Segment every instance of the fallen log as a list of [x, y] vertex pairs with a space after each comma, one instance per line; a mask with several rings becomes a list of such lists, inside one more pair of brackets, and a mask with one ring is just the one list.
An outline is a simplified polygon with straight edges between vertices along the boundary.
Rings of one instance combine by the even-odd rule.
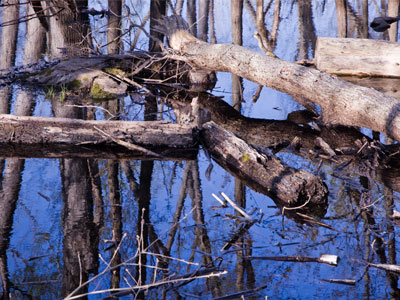
[[165, 19], [159, 29], [164, 31], [169, 37], [170, 47], [177, 51], [170, 56], [175, 59], [181, 59], [195, 67], [209, 70], [229, 72], [252, 81], [292, 95], [296, 100], [302, 103], [306, 100], [310, 100], [319, 105], [322, 111], [322, 121], [329, 125], [339, 125], [365, 127], [385, 134], [390, 137], [400, 141], [400, 100], [383, 94], [373, 89], [358, 86], [341, 80], [336, 76], [317, 70], [263, 55], [240, 46], [228, 44], [211, 44], [198, 40], [186, 30], [184, 20], [180, 17], [173, 16]]
[[211, 155], [218, 163], [235, 176], [239, 178], [247, 185], [254, 190], [265, 194], [272, 198], [280, 207], [294, 207], [308, 203], [308, 207], [316, 206], [326, 210], [328, 190], [322, 179], [304, 170], [292, 168], [283, 164], [278, 158], [265, 154], [259, 152], [254, 148], [242, 140], [212, 121], [204, 124], [200, 134], [201, 140], [204, 145]]
[[[188, 149], [192, 151], [197, 145], [197, 128], [189, 125], [172, 124], [165, 121], [150, 121], [144, 122], [122, 121], [99, 121], [59, 118], [0, 115], [0, 145], [16, 145], [21, 156], [26, 155], [21, 151], [21, 147], [47, 147], [65, 148], [66, 145], [73, 146], [73, 151], [80, 147], [82, 151], [81, 156], [94, 157], [87, 154], [96, 146], [99, 150], [93, 151], [117, 150], [113, 155], [121, 154], [126, 157], [121, 148], [128, 150], [134, 155], [141, 155], [142, 157], [164, 159], [163, 155], [154, 152], [153, 148], [162, 153], [168, 153], [168, 149]], [[46, 156], [55, 157], [51, 151]]]
[[366, 39], [344, 38], [318, 37], [316, 45], [314, 62], [317, 69], [331, 74], [353, 76], [365, 76], [394, 77], [400, 78], [400, 44], [393, 42], [381, 40]]

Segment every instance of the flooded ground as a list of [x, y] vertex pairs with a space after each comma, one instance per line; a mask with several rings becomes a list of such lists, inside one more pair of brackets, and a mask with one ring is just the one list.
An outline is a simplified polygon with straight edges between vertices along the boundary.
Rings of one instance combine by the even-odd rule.
[[[91, 158], [5, 158], [0, 160], [0, 185], [1, 207], [0, 272], [4, 299], [63, 299], [75, 299], [82, 294], [90, 299], [210, 299], [333, 299], [396, 299], [400, 297], [397, 274], [377, 268], [368, 263], [397, 265], [399, 228], [392, 216], [399, 209], [399, 169], [394, 163], [386, 168], [358, 165], [345, 159], [340, 162], [283, 150], [275, 154], [287, 165], [305, 170], [322, 177], [329, 190], [328, 208], [324, 216], [307, 223], [284, 215], [273, 199], [250, 189], [211, 159], [206, 151], [200, 149], [196, 157], [190, 160], [181, 159], [165, 161]], [[279, 58], [290, 61], [312, 58], [316, 36], [337, 36], [337, 22], [334, 1], [299, 1], [281, 2], [280, 22], [275, 53]], [[242, 114], [251, 118], [284, 120], [290, 112], [302, 107], [289, 96], [265, 87], [256, 103], [251, 101], [258, 85], [244, 80]], [[34, 94], [17, 85], [2, 88], [2, 100], [3, 113], [19, 114], [23, 111], [34, 116], [61, 116], [59, 96], [49, 100], [49, 91], [35, 90]], [[150, 114], [142, 96], [138, 94], [121, 99], [119, 115], [122, 120], [175, 119], [171, 109], [162, 103], [158, 105], [156, 114]], [[231, 43], [229, 0], [214, 1], [216, 37], [218, 43]], [[256, 29], [248, 10], [244, 9], [243, 46], [260, 52], [253, 34]], [[220, 73], [213, 94], [231, 104], [232, 98], [231, 74]], [[223, 199], [222, 192], [242, 206], [256, 223], [245, 223], [231, 204], [223, 208], [213, 195]], [[149, 8], [146, 1], [133, 1], [125, 4], [131, 9], [132, 21], [139, 23], [144, 19]], [[91, 15], [90, 20], [99, 44], [105, 44], [105, 19]], [[299, 24], [300, 5], [311, 4], [311, 27], [300, 29]], [[24, 56], [25, 23], [20, 23], [16, 63], [22, 64]], [[317, 260], [326, 253], [340, 258], [336, 267]], [[378, 14], [375, 1], [369, 1], [369, 20]], [[108, 119], [108, 113], [97, 107], [93, 112], [97, 119]], [[347, 1], [358, 15], [362, 15], [359, 1]], [[281, 261], [289, 257], [313, 258], [306, 262]], [[136, 48], [147, 49], [147, 38], [141, 37]], [[267, 28], [271, 27], [273, 8], [267, 12]], [[104, 9], [103, 3], [90, 3], [89, 8]], [[111, 100], [107, 106], [110, 111], [117, 100]], [[371, 38], [382, 38], [378, 34], [370, 31]], [[24, 105], [19, 95], [29, 100]], [[19, 14], [26, 14], [23, 6]], [[364, 133], [371, 135], [370, 131], [362, 129]]]

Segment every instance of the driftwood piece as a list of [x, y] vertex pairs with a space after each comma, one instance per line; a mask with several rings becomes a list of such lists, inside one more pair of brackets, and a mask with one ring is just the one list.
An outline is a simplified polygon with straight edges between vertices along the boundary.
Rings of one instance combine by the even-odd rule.
[[315, 57], [314, 61], [317, 69], [332, 74], [338, 75], [369, 76], [394, 77], [400, 78], [400, 44], [398, 43], [381, 40], [365, 39], [341, 38], [319, 37], [316, 44]]
[[277, 261], [296, 262], [313, 262], [322, 263], [333, 266], [337, 266], [339, 261], [339, 257], [335, 255], [323, 254], [319, 257], [315, 257], [297, 256], [276, 256], [254, 257], [248, 257], [248, 259], [255, 260], [272, 260]]
[[[197, 130], [195, 126], [174, 124], [163, 121], [134, 122], [132, 121], [88, 121], [75, 119], [19, 116], [7, 115], [0, 115], [0, 144], [12, 144], [20, 146], [53, 146], [68, 145], [88, 149], [94, 146], [105, 146], [109, 147], [118, 144], [117, 149], [121, 149], [121, 144], [128, 143], [133, 147], [124, 147], [130, 150], [134, 149], [137, 153], [143, 152], [142, 156], [161, 158], [160, 154], [152, 155], [152, 153], [145, 150], [141, 151], [142, 147], [165, 150], [168, 148], [191, 149], [197, 145]], [[115, 143], [115, 140], [121, 141], [121, 143]]]
[[[260, 54], [240, 46], [228, 44], [210, 44], [197, 39], [185, 30], [169, 30], [169, 45], [177, 52], [170, 57], [183, 60], [196, 67], [216, 71], [230, 72], [262, 85], [268, 86], [291, 95], [297, 100], [302, 99], [310, 100], [319, 105], [322, 110], [322, 119], [326, 124], [365, 127], [381, 132], [396, 140], [400, 141], [400, 103], [398, 99], [387, 96], [373, 89], [358, 86], [344, 81], [333, 75], [320, 71]], [[164, 21], [164, 26], [169, 26], [178, 17], [170, 17]]]
[[310, 206], [315, 205], [326, 206], [328, 191], [326, 186], [320, 178], [304, 170], [299, 170], [286, 166], [277, 158], [266, 154], [262, 154], [242, 140], [220, 126], [211, 121], [204, 124], [200, 135], [202, 141], [214, 159], [227, 170], [245, 182], [248, 186], [257, 191], [265, 194], [269, 196], [281, 206], [297, 206], [309, 202]]

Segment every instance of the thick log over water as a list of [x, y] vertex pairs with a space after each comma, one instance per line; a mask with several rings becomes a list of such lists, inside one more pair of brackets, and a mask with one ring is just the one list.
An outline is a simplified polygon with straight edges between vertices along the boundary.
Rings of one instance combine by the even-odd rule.
[[355, 85], [344, 81], [333, 75], [255, 52], [240, 46], [229, 44], [211, 44], [198, 40], [187, 31], [180, 29], [181, 20], [176, 21], [176, 17], [171, 17], [166, 20], [165, 24], [168, 28], [170, 46], [176, 51], [174, 58], [183, 60], [195, 67], [217, 71], [229, 72], [257, 83], [290, 94], [298, 101], [311, 100], [322, 108], [322, 120], [329, 125], [340, 125], [364, 127], [378, 131], [400, 141], [400, 104], [399, 100], [381, 93], [376, 90]]
[[242, 140], [212, 121], [204, 124], [201, 136], [202, 141], [209, 151], [212, 157], [222, 166], [236, 176], [243, 180], [248, 186], [257, 191], [268, 195], [275, 200], [278, 200], [278, 204], [285, 206], [298, 206], [308, 202], [322, 206], [326, 205], [328, 192], [327, 188], [322, 179], [304, 170], [292, 168], [283, 164], [278, 158], [266, 154], [262, 154]]

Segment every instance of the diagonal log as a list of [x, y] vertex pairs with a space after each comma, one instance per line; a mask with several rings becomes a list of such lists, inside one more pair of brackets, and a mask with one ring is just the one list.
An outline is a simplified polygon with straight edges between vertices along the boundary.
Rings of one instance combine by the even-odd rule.
[[261, 153], [244, 141], [222, 127], [211, 121], [204, 124], [200, 135], [202, 143], [217, 162], [228, 171], [239, 178], [255, 191], [266, 194], [272, 198], [277, 205], [289, 207], [298, 206], [307, 203], [309, 207], [318, 207], [322, 212], [326, 208], [328, 192], [327, 188], [321, 178], [311, 173], [301, 169], [295, 169], [284, 164], [277, 158], [269, 154]]
[[373, 89], [359, 86], [341, 80], [336, 76], [310, 68], [302, 66], [258, 53], [241, 46], [228, 44], [211, 44], [198, 40], [185, 29], [181, 29], [183, 21], [181, 17], [173, 16], [164, 20], [160, 30], [164, 30], [169, 37], [170, 47], [176, 52], [171, 57], [185, 61], [194, 67], [215, 71], [230, 72], [252, 81], [292, 95], [297, 101], [310, 100], [319, 105], [322, 110], [322, 120], [328, 125], [339, 125], [364, 127], [381, 132], [392, 138], [400, 141], [400, 101], [395, 98], [388, 96]]

